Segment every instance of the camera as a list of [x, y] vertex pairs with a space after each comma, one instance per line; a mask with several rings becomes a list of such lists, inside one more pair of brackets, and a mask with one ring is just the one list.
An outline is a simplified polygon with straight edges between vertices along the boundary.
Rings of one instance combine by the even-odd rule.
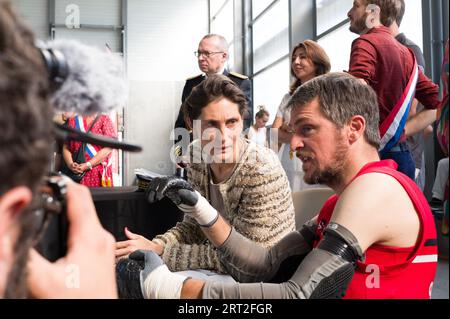
[[65, 255], [67, 251], [67, 244], [68, 222], [66, 212], [67, 205], [66, 204], [68, 177], [56, 173], [52, 173], [44, 178], [44, 181], [40, 188], [39, 194], [31, 208], [36, 225], [35, 249], [50, 261], [54, 261]]

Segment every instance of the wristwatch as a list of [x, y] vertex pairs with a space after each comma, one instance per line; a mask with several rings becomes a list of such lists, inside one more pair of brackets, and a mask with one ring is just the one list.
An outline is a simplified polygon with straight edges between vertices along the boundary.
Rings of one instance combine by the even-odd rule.
[[91, 162], [87, 161], [89, 162], [86, 162], [86, 166], [87, 166], [89, 170], [92, 170], [92, 166]]

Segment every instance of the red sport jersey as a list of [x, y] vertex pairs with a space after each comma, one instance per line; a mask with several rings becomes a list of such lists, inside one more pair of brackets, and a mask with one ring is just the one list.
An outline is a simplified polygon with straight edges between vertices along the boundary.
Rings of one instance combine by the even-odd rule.
[[[420, 231], [416, 246], [408, 248], [400, 248], [377, 245], [373, 245], [366, 250], [364, 262], [358, 262], [355, 274], [346, 292], [345, 299], [431, 299], [431, 292], [437, 266], [437, 240], [434, 219], [426, 199], [421, 191], [411, 179], [396, 170], [397, 165], [392, 159], [368, 164], [362, 168], [355, 178], [367, 173], [380, 173], [392, 176], [401, 184], [409, 196], [415, 208], [420, 220]], [[323, 232], [331, 218], [339, 196], [334, 195], [323, 205], [318, 218], [318, 226], [317, 233], [319, 240], [315, 242], [315, 247], [323, 236]]]

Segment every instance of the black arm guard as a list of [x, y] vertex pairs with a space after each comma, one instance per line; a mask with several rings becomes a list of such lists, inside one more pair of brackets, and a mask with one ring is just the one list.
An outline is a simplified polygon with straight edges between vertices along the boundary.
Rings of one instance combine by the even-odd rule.
[[120, 299], [144, 299], [141, 288], [140, 281], [140, 273], [144, 268], [144, 262], [138, 261], [133, 260], [128, 258], [125, 258], [118, 261], [116, 265], [116, 279], [118, 290], [118, 295]]
[[353, 277], [357, 261], [363, 258], [361, 249], [353, 235], [345, 228], [337, 224], [330, 223], [324, 232], [324, 238], [319, 244], [317, 248], [331, 253], [339, 257], [348, 262], [343, 266], [335, 271], [331, 276], [324, 278], [311, 294], [310, 299], [338, 299], [343, 298], [348, 287]]
[[324, 231], [324, 237], [315, 249], [307, 256], [290, 281], [297, 284], [305, 298], [318, 299], [334, 299], [343, 297], [353, 277], [356, 264], [357, 261], [362, 259], [363, 255], [356, 238], [351, 232], [344, 227], [334, 223], [330, 223]]

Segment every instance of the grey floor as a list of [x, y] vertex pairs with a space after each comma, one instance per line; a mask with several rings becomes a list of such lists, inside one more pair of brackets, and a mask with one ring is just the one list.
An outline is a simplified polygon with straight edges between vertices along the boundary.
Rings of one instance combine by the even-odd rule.
[[437, 272], [436, 277], [434, 283], [432, 294], [432, 299], [449, 299], [449, 261], [447, 260], [439, 260]]

